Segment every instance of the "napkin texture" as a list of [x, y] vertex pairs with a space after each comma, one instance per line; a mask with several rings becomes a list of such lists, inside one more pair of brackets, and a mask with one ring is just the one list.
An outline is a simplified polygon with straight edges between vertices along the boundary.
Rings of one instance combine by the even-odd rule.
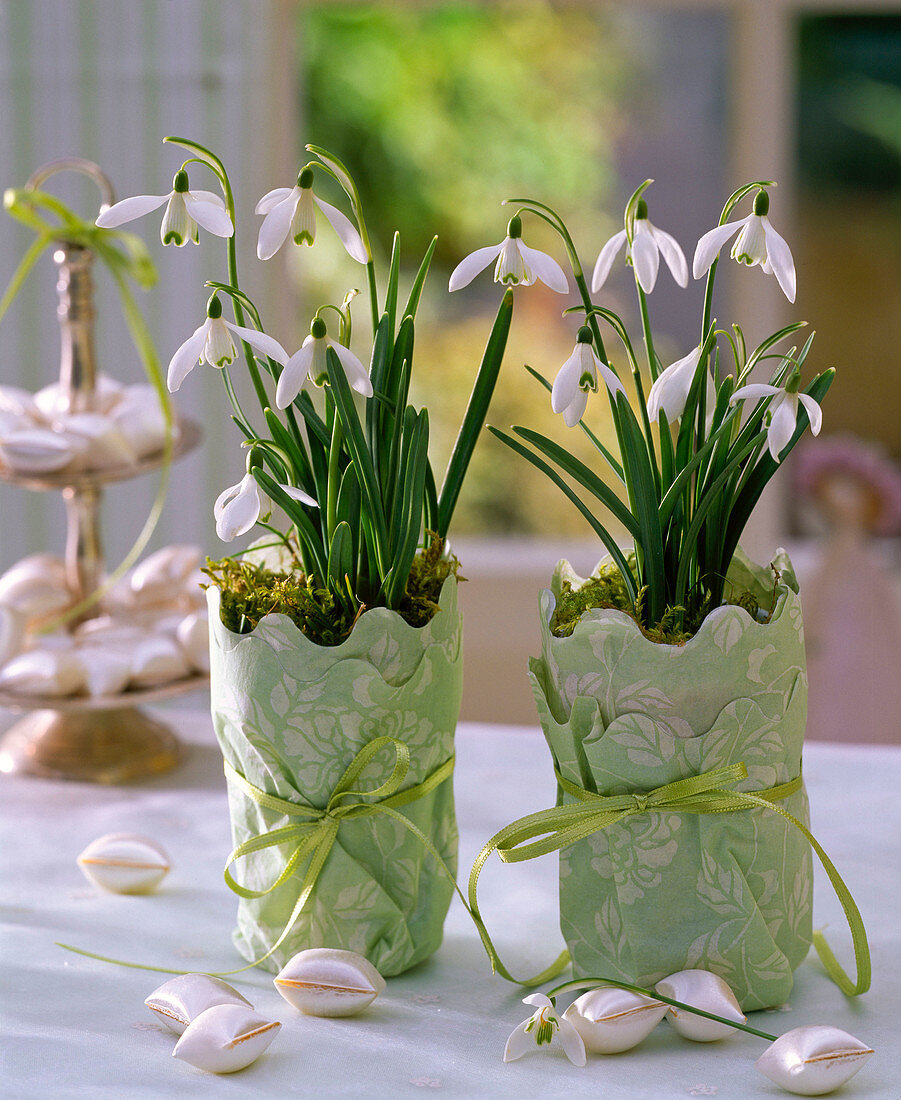
[[[783, 550], [772, 562], [780, 574], [753, 565], [740, 552], [729, 574], [738, 591], [749, 589], [774, 611], [768, 624], [756, 623], [744, 609], [729, 605], [711, 612], [696, 635], [682, 647], [651, 643], [625, 613], [603, 609], [589, 611], [570, 637], [554, 638], [548, 624], [564, 579], [581, 584], [567, 561], [558, 563], [551, 588], [541, 594], [542, 656], [530, 661], [530, 677], [544, 733], [558, 773], [589, 791], [605, 794], [641, 792], [724, 765], [745, 762], [749, 776], [732, 789], [754, 793], [799, 776], [806, 719], [807, 683], [800, 599], [794, 574]], [[792, 987], [793, 971], [805, 957], [811, 944], [812, 856], [804, 836], [777, 814], [755, 809], [708, 815], [667, 812], [639, 813], [561, 851], [559, 877], [561, 924], [577, 976], [606, 975], [646, 986], [687, 967], [708, 969], [724, 977], [746, 1011], [784, 1003]], [[803, 787], [779, 805], [807, 826], [809, 804]]]
[[[211, 642], [211, 707], [214, 726], [225, 760], [252, 784], [271, 794], [322, 809], [356, 753], [372, 740], [386, 735], [406, 743], [412, 760], [402, 791], [420, 783], [454, 754], [453, 739], [462, 693], [462, 629], [454, 577], [444, 582], [436, 614], [425, 627], [413, 628], [394, 612], [380, 607], [363, 613], [347, 640], [337, 647], [321, 647], [307, 639], [286, 615], [267, 615], [250, 635], [235, 635], [220, 622], [218, 589], [208, 589]], [[323, 946], [350, 949], [366, 956], [384, 976], [396, 975], [426, 958], [438, 948], [453, 887], [434, 859], [410, 831], [384, 813], [342, 822], [337, 837], [309, 899], [288, 937], [263, 965], [275, 971], [299, 950]], [[280, 887], [260, 899], [239, 899], [235, 943], [246, 959], [260, 958], [273, 946], [291, 917], [308, 861], [304, 861]], [[451, 871], [456, 871], [457, 833], [451, 779], [400, 809], [432, 842]], [[235, 846], [262, 833], [296, 821], [264, 808], [232, 785], [228, 798]], [[250, 889], [265, 889], [279, 877], [295, 848], [290, 844], [251, 853], [232, 869], [237, 880]], [[361, 775], [358, 790], [374, 789], [389, 776], [394, 755], [383, 749]]]

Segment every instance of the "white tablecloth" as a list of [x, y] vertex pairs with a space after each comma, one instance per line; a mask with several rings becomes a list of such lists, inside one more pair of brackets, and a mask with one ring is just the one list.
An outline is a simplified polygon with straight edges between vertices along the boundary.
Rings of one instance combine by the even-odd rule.
[[[541, 1050], [507, 1066], [501, 1061], [507, 1034], [532, 1011], [519, 1003], [523, 991], [492, 975], [479, 939], [463, 907], [455, 899], [446, 926], [445, 943], [432, 959], [388, 984], [386, 992], [364, 1015], [343, 1021], [303, 1017], [286, 1005], [262, 970], [238, 976], [235, 983], [263, 1015], [284, 1023], [276, 1040], [259, 1062], [232, 1077], [213, 1077], [170, 1057], [175, 1037], [158, 1025], [142, 1001], [166, 976], [94, 962], [54, 946], [57, 939], [112, 956], [191, 970], [226, 970], [242, 964], [230, 942], [236, 900], [222, 882], [222, 866], [230, 845], [224, 781], [208, 718], [198, 712], [168, 712], [191, 749], [187, 764], [169, 777], [119, 789], [0, 776], [0, 851], [2, 855], [2, 1062], [0, 1094], [9, 1099], [247, 1096], [522, 1097], [545, 1095], [644, 1098], [711, 1096], [742, 1099], [783, 1095], [752, 1067], [766, 1043], [740, 1032], [720, 1044], [693, 1044], [679, 1039], [664, 1023], [634, 1051], [572, 1067], [559, 1050]], [[756, 1027], [777, 1034], [805, 1023], [829, 1023], [846, 1029], [878, 1051], [841, 1095], [884, 1098], [901, 1096], [901, 1062], [896, 1037], [901, 1008], [899, 954], [901, 749], [811, 744], [805, 753], [805, 773], [812, 801], [813, 831], [834, 860], [858, 902], [870, 935], [875, 977], [871, 993], [851, 1003], [832, 985], [813, 956], [798, 971], [790, 1005], [751, 1017]], [[480, 847], [497, 829], [520, 815], [553, 804], [554, 784], [546, 750], [538, 731], [462, 724], [458, 733], [456, 794], [461, 833], [461, 881]], [[503, 958], [514, 974], [536, 973], [563, 947], [557, 926], [556, 857], [503, 866], [494, 856], [482, 876], [483, 912]], [[85, 882], [74, 859], [90, 840], [111, 830], [145, 833], [165, 845], [174, 868], [157, 894], [138, 898], [99, 893]], [[824, 875], [818, 874], [815, 915], [842, 960], [850, 962], [850, 936]]]

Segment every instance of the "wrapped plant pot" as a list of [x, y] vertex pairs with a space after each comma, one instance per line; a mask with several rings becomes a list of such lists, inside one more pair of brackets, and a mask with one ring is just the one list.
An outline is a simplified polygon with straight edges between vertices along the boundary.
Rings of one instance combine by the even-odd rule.
[[768, 623], [757, 622], [740, 606], [723, 606], [709, 614], [696, 634], [683, 647], [649, 642], [626, 614], [610, 609], [588, 611], [569, 637], [555, 637], [548, 626], [563, 579], [580, 584], [566, 561], [558, 565], [551, 590], [541, 594], [542, 656], [529, 664], [541, 722], [561, 784], [563, 804], [578, 802], [574, 790], [604, 795], [636, 795], [634, 813], [563, 848], [560, 853], [561, 927], [571, 953], [575, 975], [600, 974], [648, 986], [674, 971], [700, 967], [723, 976], [745, 1011], [783, 1003], [792, 987], [792, 975], [811, 947], [811, 849], [805, 836], [778, 814], [753, 804], [728, 812], [682, 812], [667, 806], [655, 811], [647, 792], [743, 762], [748, 777], [728, 784], [730, 790], [758, 793], [807, 825], [807, 798], [800, 779], [807, 690], [800, 598], [790, 564], [781, 550], [774, 563], [778, 577], [737, 558], [729, 575], [738, 590], [749, 589], [772, 614]]
[[[394, 611], [377, 607], [361, 615], [347, 640], [334, 648], [315, 645], [284, 615], [267, 615], [248, 636], [231, 633], [219, 620], [220, 591], [210, 588], [212, 715], [225, 760], [236, 857], [234, 877], [241, 882], [235, 943], [247, 959], [258, 959], [272, 951], [262, 964], [275, 971], [301, 949], [325, 946], [352, 950], [366, 956], [384, 976], [396, 975], [428, 957], [439, 945], [453, 886], [434, 854], [455, 872], [457, 841], [452, 785], [453, 737], [460, 706], [462, 681], [461, 624], [453, 576], [442, 587], [438, 611], [425, 627], [412, 628]], [[372, 798], [360, 793], [384, 788]], [[271, 837], [272, 830], [294, 830]], [[403, 816], [421, 835], [398, 819]]]

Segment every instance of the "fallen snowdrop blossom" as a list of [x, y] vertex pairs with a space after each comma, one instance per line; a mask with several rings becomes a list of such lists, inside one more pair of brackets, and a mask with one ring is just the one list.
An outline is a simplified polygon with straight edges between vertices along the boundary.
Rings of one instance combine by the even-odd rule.
[[586, 1065], [586, 1050], [582, 1037], [571, 1021], [557, 1015], [551, 1000], [543, 994], [532, 994], [523, 999], [523, 1003], [537, 1007], [537, 1011], [528, 1019], [516, 1027], [507, 1040], [504, 1055], [504, 1063], [518, 1059], [536, 1047], [552, 1044], [556, 1038], [570, 1062], [579, 1067]]

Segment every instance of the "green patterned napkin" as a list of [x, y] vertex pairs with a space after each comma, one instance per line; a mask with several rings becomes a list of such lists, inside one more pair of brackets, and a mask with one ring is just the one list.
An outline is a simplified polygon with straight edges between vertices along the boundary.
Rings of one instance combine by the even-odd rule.
[[[557, 565], [552, 590], [541, 594], [542, 657], [529, 663], [541, 723], [559, 774], [589, 791], [606, 794], [641, 792], [724, 765], [745, 762], [749, 776], [734, 789], [755, 792], [788, 782], [800, 774], [807, 690], [800, 598], [791, 565], [781, 550], [774, 561], [781, 581], [739, 556], [729, 574], [739, 591], [748, 588], [775, 610], [769, 623], [757, 623], [739, 606], [723, 606], [709, 615], [698, 633], [683, 647], [650, 643], [623, 612], [599, 609], [589, 612], [570, 637], [553, 637], [548, 626], [563, 579], [581, 584], [566, 561]], [[757, 808], [720, 814], [641, 812], [560, 852], [561, 927], [572, 956], [575, 976], [605, 974], [647, 986], [675, 971], [694, 967], [713, 970], [730, 983], [745, 1011], [783, 1003], [792, 988], [792, 974], [811, 944], [811, 854], [805, 837], [776, 814]], [[806, 824], [809, 816], [804, 787], [778, 804]]]
[[[392, 737], [409, 747], [411, 761], [403, 791], [424, 781], [451, 756], [462, 691], [461, 619], [457, 607], [456, 581], [451, 576], [442, 587], [438, 612], [424, 628], [412, 628], [393, 611], [379, 608], [364, 613], [343, 645], [327, 648], [311, 643], [285, 615], [267, 615], [250, 635], [235, 635], [220, 623], [218, 589], [208, 591], [211, 640], [211, 711], [224, 759], [252, 785], [272, 795], [322, 809], [358, 751], [380, 736]], [[366, 956], [386, 977], [397, 974], [428, 957], [439, 945], [453, 886], [418, 838], [386, 813], [341, 822], [339, 832], [308, 900], [288, 937], [263, 964], [275, 971], [302, 948], [325, 946], [354, 950]], [[246, 959], [262, 958], [283, 932], [299, 896], [305, 865], [299, 865], [287, 880], [262, 898], [239, 900], [235, 942]], [[456, 866], [457, 833], [451, 778], [404, 807], [402, 813], [428, 837], [452, 872]], [[248, 797], [235, 783], [228, 794], [235, 845], [292, 822]], [[233, 867], [234, 878], [250, 889], [265, 890], [280, 877], [296, 845], [284, 844], [252, 853]], [[360, 777], [357, 789], [374, 789], [390, 775], [393, 759], [387, 750], [378, 754]]]

